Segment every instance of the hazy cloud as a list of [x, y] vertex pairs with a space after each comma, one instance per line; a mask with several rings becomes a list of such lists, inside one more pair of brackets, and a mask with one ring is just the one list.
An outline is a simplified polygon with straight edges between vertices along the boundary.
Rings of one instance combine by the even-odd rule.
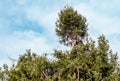
[[57, 1], [59, 0], [51, 0], [53, 1], [47, 0], [35, 0], [37, 1], [29, 0], [1, 0], [0, 3], [0, 57], [4, 57], [0, 59], [0, 66], [4, 63], [10, 64], [8, 57], [9, 56], [13, 57], [14, 58], [18, 58], [19, 55], [24, 53], [26, 49], [31, 49], [35, 52], [39, 54], [42, 54], [46, 52], [48, 53], [53, 51], [54, 48], [63, 49], [69, 49], [59, 44], [57, 36], [55, 34], [55, 20], [56, 22], [58, 16], [58, 12], [62, 9], [63, 9], [64, 5], [68, 4], [72, 6], [74, 8], [81, 14], [87, 18], [88, 22], [89, 33], [93, 38], [97, 38], [100, 34], [105, 34], [107, 38], [110, 42], [111, 48], [120, 53], [119, 49], [120, 47], [119, 40], [120, 42], [120, 31], [119, 33], [120, 27], [120, 22], [119, 24], [120, 18], [120, 8], [119, 10], [120, 5], [120, 1], [118, 0], [110, 0], [112, 1], [107, 0], [103, 1], [99, 0], [83, 0], [85, 1], [75, 0], [77, 1], [69, 0], [67, 1], [63, 0]]

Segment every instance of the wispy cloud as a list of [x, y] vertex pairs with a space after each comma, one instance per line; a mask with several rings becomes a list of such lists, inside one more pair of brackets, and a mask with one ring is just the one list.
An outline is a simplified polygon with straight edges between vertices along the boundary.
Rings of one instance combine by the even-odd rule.
[[61, 1], [55, 0], [51, 0], [53, 1], [47, 0], [35, 0], [37, 1], [29, 0], [14, 0], [16, 1], [10, 0], [1, 0], [0, 3], [0, 57], [4, 57], [5, 58], [0, 58], [1, 65], [0, 66], [4, 63], [9, 63], [8, 55], [14, 58], [18, 58], [19, 55], [24, 53], [26, 49], [31, 49], [35, 52], [39, 54], [42, 54], [46, 52], [53, 52], [53, 49], [57, 47], [60, 49], [67, 49], [66, 47], [62, 46], [58, 47], [59, 44], [57, 36], [55, 34], [55, 20], [56, 22], [58, 16], [58, 12], [62, 9], [63, 9], [64, 5], [68, 4], [72, 6], [74, 8], [80, 13], [87, 18], [88, 21], [89, 35], [95, 38], [101, 34], [105, 34], [109, 40], [110, 42], [111, 48], [120, 53], [119, 49], [120, 47], [119, 41], [120, 41], [119, 37], [120, 33], [119, 30], [120, 22], [119, 24], [120, 18], [119, 0], [111, 0], [111, 2], [108, 0], [103, 1], [99, 0], [82, 0], [84, 1], [76, 0], [77, 1], [69, 0], [59, 0]]
[[114, 51], [118, 52], [118, 55], [120, 59], [120, 54], [119, 56], [120, 50], [120, 45], [119, 43], [120, 39], [119, 35], [120, 37], [120, 22], [119, 24], [120, 20], [120, 16], [119, 15], [120, 11], [119, 9], [120, 5], [120, 1], [118, 0], [113, 0], [109, 2], [108, 0], [103, 1], [97, 0], [98, 1], [94, 0], [90, 0], [90, 1], [86, 3], [82, 2], [84, 3], [80, 3], [76, 5], [75, 6], [75, 7], [81, 14], [87, 18], [88, 22], [89, 34], [94, 38], [96, 38], [101, 34], [107, 35], [106, 36], [109, 41], [110, 45], [114, 52], [116, 52]]

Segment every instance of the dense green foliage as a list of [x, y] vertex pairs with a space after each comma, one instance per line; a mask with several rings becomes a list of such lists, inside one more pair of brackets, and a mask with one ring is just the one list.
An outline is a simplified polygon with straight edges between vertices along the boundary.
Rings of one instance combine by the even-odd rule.
[[86, 18], [82, 16], [82, 15], [77, 13], [77, 11], [76, 11], [71, 7], [67, 6], [62, 10], [61, 11], [59, 14], [59, 17], [56, 23], [56, 33], [60, 38], [60, 43], [61, 43], [65, 45], [71, 45], [71, 42], [70, 41], [77, 35], [81, 36], [83, 39], [87, 33], [87, 29]]
[[[58, 50], [56, 49], [53, 54], [53, 56], [54, 60], [48, 59], [46, 55], [47, 54], [40, 56], [35, 53], [31, 52], [31, 50], [27, 50], [26, 53], [20, 56], [16, 64], [9, 68], [6, 64], [1, 68], [0, 69], [0, 80], [5, 81], [120, 81], [120, 67], [116, 66], [118, 65], [117, 58], [117, 54], [114, 54], [110, 48], [108, 42], [105, 37], [106, 36], [102, 35], [98, 37], [98, 41], [96, 42], [92, 39], [86, 36], [84, 44], [80, 44], [72, 47], [70, 51], [64, 51]], [[63, 9], [59, 15], [60, 16], [60, 20], [57, 21], [57, 27], [59, 27], [55, 30], [57, 31], [57, 35], [61, 37], [62, 41], [67, 41], [68, 40], [63, 38], [65, 38], [65, 33], [69, 30], [69, 26], [68, 25], [73, 25], [70, 23], [73, 23], [75, 27], [75, 30], [77, 27], [78, 32], [84, 31], [83, 36], [85, 36], [87, 28], [85, 27], [87, 27], [85, 23], [86, 21], [83, 16], [78, 15], [76, 11], [75, 11], [70, 7], [66, 7], [68, 8]], [[74, 34], [74, 32], [72, 32], [71, 35], [72, 37]], [[64, 44], [68, 44], [65, 42], [64, 42]], [[64, 19], [69, 18], [66, 20]], [[82, 25], [82, 26], [80, 25], [81, 23]], [[61, 29], [59, 29], [60, 26]], [[68, 29], [64, 29], [65, 28], [66, 28]], [[83, 26], [83, 30], [82, 28]]]
[[39, 56], [29, 50], [23, 55], [20, 56], [18, 60], [17, 64], [9, 69], [7, 65], [4, 65], [2, 70], [0, 72], [0, 79], [4, 81], [5, 79], [9, 81], [119, 81], [120, 79], [120, 71], [118, 67], [117, 69], [117, 55], [112, 53], [112, 52], [109, 48], [108, 42], [103, 35], [98, 38], [98, 45], [95, 45], [95, 41], [94, 41], [90, 39], [86, 39], [86, 43], [83, 45], [79, 45], [72, 48], [72, 50], [63, 52], [59, 50], [55, 50], [55, 52], [53, 53], [55, 60], [48, 60], [45, 55], [41, 56]]

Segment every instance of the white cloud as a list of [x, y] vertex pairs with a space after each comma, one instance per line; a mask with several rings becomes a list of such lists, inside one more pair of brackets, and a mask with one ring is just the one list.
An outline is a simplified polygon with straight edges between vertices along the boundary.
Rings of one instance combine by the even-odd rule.
[[43, 25], [45, 29], [46, 27], [46, 30], [51, 30], [51, 33], [55, 31], [53, 31], [55, 28], [55, 23], [57, 16], [57, 11], [50, 11], [52, 12], [41, 10], [39, 6], [37, 5], [38, 6], [33, 6], [28, 9], [26, 9], [26, 13], [25, 11], [27, 19], [33, 21], [33, 22], [37, 22], [39, 25]]
[[99, 14], [101, 13], [96, 12], [90, 7], [89, 6], [89, 5], [84, 4], [80, 4], [76, 6], [76, 8], [78, 11], [79, 12], [82, 14], [84, 15], [82, 16], [85, 16], [87, 18], [88, 22], [88, 28], [91, 29], [97, 30], [96, 33], [97, 31], [101, 33], [98, 34], [103, 34], [108, 35], [116, 33], [120, 33], [119, 32], [120, 27], [119, 29], [120, 23], [119, 24], [120, 19], [115, 17], [109, 17]]
[[[16, 32], [12, 35], [5, 37], [1, 40], [0, 39], [1, 44], [0, 47], [3, 52], [4, 50], [4, 54], [8, 55], [6, 56], [6, 60], [8, 57], [14, 58], [18, 58], [18, 56], [24, 53], [26, 49], [30, 49], [34, 52], [35, 52], [40, 55], [42, 55], [42, 54], [47, 52], [51, 52], [53, 51], [53, 47], [55, 47], [51, 45], [46, 42], [47, 39], [41, 36], [36, 35], [36, 33], [34, 32], [29, 31], [27, 32]], [[4, 59], [1, 59], [2, 63], [6, 63], [2, 60]]]
[[[31, 31], [25, 31], [23, 32], [15, 31], [14, 30], [12, 34], [6, 36], [6, 35], [1, 36], [0, 41], [0, 49], [7, 55], [12, 57], [10, 58], [18, 58], [19, 55], [24, 53], [26, 49], [32, 49], [32, 51], [37, 53], [38, 54], [42, 54], [46, 52], [49, 53], [53, 52], [53, 49], [57, 47], [59, 47], [56, 49], [70, 49], [63, 46], [58, 43], [58, 40], [55, 34], [55, 22], [57, 19], [58, 13], [63, 7], [63, 1], [60, 1], [60, 4], [55, 5], [54, 1], [53, 3], [56, 8], [52, 8], [53, 6], [53, 4], [51, 8], [50, 4], [46, 7], [49, 9], [44, 9], [42, 4], [31, 5], [28, 7], [27, 5], [23, 7], [22, 8], [18, 6], [16, 7], [12, 7], [9, 13], [14, 15], [18, 13], [22, 13], [22, 16], [23, 14], [25, 18], [29, 20], [36, 23], [45, 28], [45, 32], [43, 34], [39, 34], [35, 32]], [[116, 16], [112, 16], [112, 17], [105, 15], [110, 13], [111, 10], [112, 13], [112, 9], [114, 12], [114, 8], [117, 7], [116, 11], [117, 10], [119, 10], [117, 0], [110, 3], [111, 4], [107, 3], [110, 1], [104, 3], [104, 1], [102, 2], [103, 1], [90, 0], [90, 2], [86, 3], [78, 1], [80, 3], [74, 3], [76, 4], [68, 3], [71, 5], [80, 13], [87, 18], [88, 22], [88, 26], [90, 35], [91, 36], [95, 38], [100, 34], [104, 34], [109, 38], [111, 47], [117, 50], [114, 51], [119, 51], [118, 47], [119, 49], [120, 47], [119, 41], [116, 36], [114, 39], [110, 39], [111, 36], [114, 37], [113, 34], [117, 34], [118, 35], [120, 34], [119, 30], [120, 22], [119, 24], [120, 19]], [[24, 5], [26, 4], [28, 0], [17, 0], [17, 3], [20, 5]], [[7, 59], [8, 59], [6, 56], [5, 60], [0, 60], [1, 63], [0, 64], [5, 63], [9, 63]], [[6, 32], [9, 31], [9, 22], [8, 25], [6, 27]], [[16, 21], [17, 24], [21, 24], [21, 21], [17, 20]], [[109, 11], [109, 13], [105, 13], [101, 11], [107, 11], [105, 10]], [[96, 10], [94, 9], [105, 9], [103, 10]], [[2, 25], [3, 26], [5, 26], [4, 21]], [[4, 27], [0, 27], [1, 30]], [[104, 6], [107, 4], [108, 6]], [[109, 10], [107, 10], [108, 8], [109, 7]], [[113, 6], [116, 5], [115, 7]], [[57, 46], [59, 45], [60, 47]], [[70, 2], [72, 2], [71, 0]], [[64, 4], [66, 4], [65, 2]], [[2, 21], [1, 19], [0, 21]], [[113, 3], [115, 4], [112, 4]], [[14, 12], [16, 13], [13, 13]]]
[[[120, 1], [118, 0], [109, 0], [111, 1], [107, 0], [102, 1], [100, 0], [90, 0], [89, 5], [90, 3], [90, 6], [98, 11], [103, 11], [101, 12], [105, 14], [106, 12], [109, 16], [109, 14], [113, 13], [112, 14], [116, 12], [116, 11], [120, 11], [120, 7], [119, 9], [120, 5]], [[108, 12], [112, 12], [111, 13], [108, 14]]]
[[[76, 8], [78, 12], [84, 16], [85, 16], [88, 21], [88, 27], [90, 36], [91, 36], [96, 39], [100, 34], [104, 34], [106, 36], [110, 43], [110, 47], [113, 49], [114, 53], [115, 51], [119, 53], [118, 54], [119, 58], [120, 58], [119, 52], [120, 54], [120, 50], [119, 47], [120, 49], [120, 45], [119, 43], [120, 39], [118, 39], [118, 37], [120, 34], [120, 25], [119, 21], [120, 23], [120, 18], [116, 16], [110, 16], [112, 17], [105, 15], [110, 13], [103, 14], [105, 13], [101, 12], [102, 13], [95, 11], [93, 7], [91, 5], [90, 7], [91, 3], [85, 4], [86, 3], [81, 3], [77, 5], [75, 5], [75, 10]], [[99, 6], [101, 5], [98, 0], [98, 4], [95, 6]], [[92, 4], [97, 3], [95, 2], [93, 3]], [[112, 9], [111, 12], [113, 11]], [[103, 5], [105, 5], [104, 3]], [[107, 10], [107, 7], [106, 8]]]
[[48, 42], [52, 41], [50, 42], [55, 42], [54, 45], [57, 41], [58, 43], [58, 39], [55, 32], [55, 23], [57, 19], [58, 13], [60, 9], [53, 9], [52, 11], [52, 8], [50, 12], [50, 10], [45, 10], [41, 9], [39, 5], [34, 5], [29, 8], [25, 9], [25, 14], [27, 19], [33, 22], [36, 22], [38, 25], [43, 26], [45, 31], [43, 32], [45, 37], [46, 34], [46, 39], [51, 40]]
[[17, 0], [17, 3], [21, 5], [25, 5], [23, 4], [27, 3], [28, 0]]
[[[52, 46], [48, 45], [47, 41], [46, 43], [46, 38], [45, 38], [41, 36], [36, 35], [36, 33], [31, 31], [26, 31], [28, 32], [17, 32], [13, 33], [13, 35], [8, 36], [10, 37], [5, 38], [1, 41], [3, 45], [1, 45], [1, 47], [0, 48], [1, 48], [5, 51], [6, 51], [7, 54], [11, 56], [11, 55], [15, 56], [13, 55], [18, 55], [20, 54], [16, 54], [14, 53], [20, 53], [21, 50], [31, 49], [35, 51], [36, 52], [40, 53], [41, 54], [47, 51], [51, 51], [52, 50]], [[8, 41], [9, 39], [9, 43]], [[3, 46], [5, 47], [2, 47]], [[19, 49], [19, 52], [18, 51]]]
[[[31, 31], [13, 31], [11, 34], [2, 36], [0, 41], [1, 42], [0, 47], [2, 51], [4, 51], [3, 55], [7, 55], [5, 59], [7, 60], [10, 55], [11, 58], [15, 58], [18, 59], [19, 55], [23, 54], [23, 52], [24, 54], [26, 49], [32, 49], [32, 51], [38, 53], [36, 54], [42, 55], [44, 53], [52, 53], [54, 49], [62, 49], [62, 50], [67, 47], [65, 47], [59, 44], [59, 43], [55, 34], [55, 23], [58, 13], [58, 11], [54, 9], [53, 11], [51, 10], [52, 11], [47, 10], [49, 11], [45, 11], [39, 7], [42, 7], [39, 5], [31, 5], [31, 7], [26, 7], [21, 9], [24, 9], [21, 11], [22, 10], [18, 7], [16, 8], [12, 8], [10, 11], [11, 15], [12, 14], [17, 15], [15, 12], [15, 14], [11, 12], [15, 10], [17, 13], [17, 11], [21, 12], [22, 14], [22, 16], [24, 12], [24, 17], [28, 18], [26, 19], [28, 20], [36, 23], [41, 26], [45, 28], [45, 32], [42, 33], [42, 34]], [[18, 0], [18, 4], [22, 5], [26, 3], [26, 0], [22, 0], [22, 2], [21, 2]], [[14, 22], [17, 24], [21, 24], [21, 21], [17, 20]], [[2, 60], [1, 58], [0, 61], [3, 61], [2, 63], [7, 63]], [[7, 65], [9, 63], [8, 61]], [[19, 10], [17, 9], [20, 9], [20, 11]], [[61, 47], [58, 47], [59, 46]]]
[[57, 42], [53, 43], [47, 42], [49, 40], [43, 36], [38, 34], [38, 33], [31, 31], [26, 31], [24, 32], [14, 32], [12, 35], [5, 37], [1, 40], [0, 39], [1, 44], [0, 47], [3, 52], [4, 50], [4, 53], [3, 54], [7, 56], [3, 59], [0, 59], [0, 66], [2, 66], [4, 64], [8, 64], [9, 66], [13, 63], [12, 62], [8, 57], [12, 58], [17, 60], [19, 56], [20, 55], [24, 54], [26, 50], [27, 49], [31, 49], [31, 50], [39, 55], [41, 55], [45, 53], [48, 53], [48, 55], [54, 52], [54, 49], [69, 49], [64, 46], [58, 44]]

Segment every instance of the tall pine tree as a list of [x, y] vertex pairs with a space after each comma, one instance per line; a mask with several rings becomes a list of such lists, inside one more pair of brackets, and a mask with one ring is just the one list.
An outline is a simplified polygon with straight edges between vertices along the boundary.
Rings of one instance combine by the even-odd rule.
[[68, 45], [72, 45], [70, 44], [75, 42], [74, 41], [78, 40], [78, 39], [82, 41], [82, 40], [85, 36], [87, 33], [87, 29], [86, 18], [84, 17], [80, 14], [77, 14], [79, 13], [72, 8], [72, 7], [67, 6], [66, 5], [64, 9], [60, 11], [58, 20], [56, 22], [56, 33], [60, 38], [60, 43], [61, 43], [68, 46]]

